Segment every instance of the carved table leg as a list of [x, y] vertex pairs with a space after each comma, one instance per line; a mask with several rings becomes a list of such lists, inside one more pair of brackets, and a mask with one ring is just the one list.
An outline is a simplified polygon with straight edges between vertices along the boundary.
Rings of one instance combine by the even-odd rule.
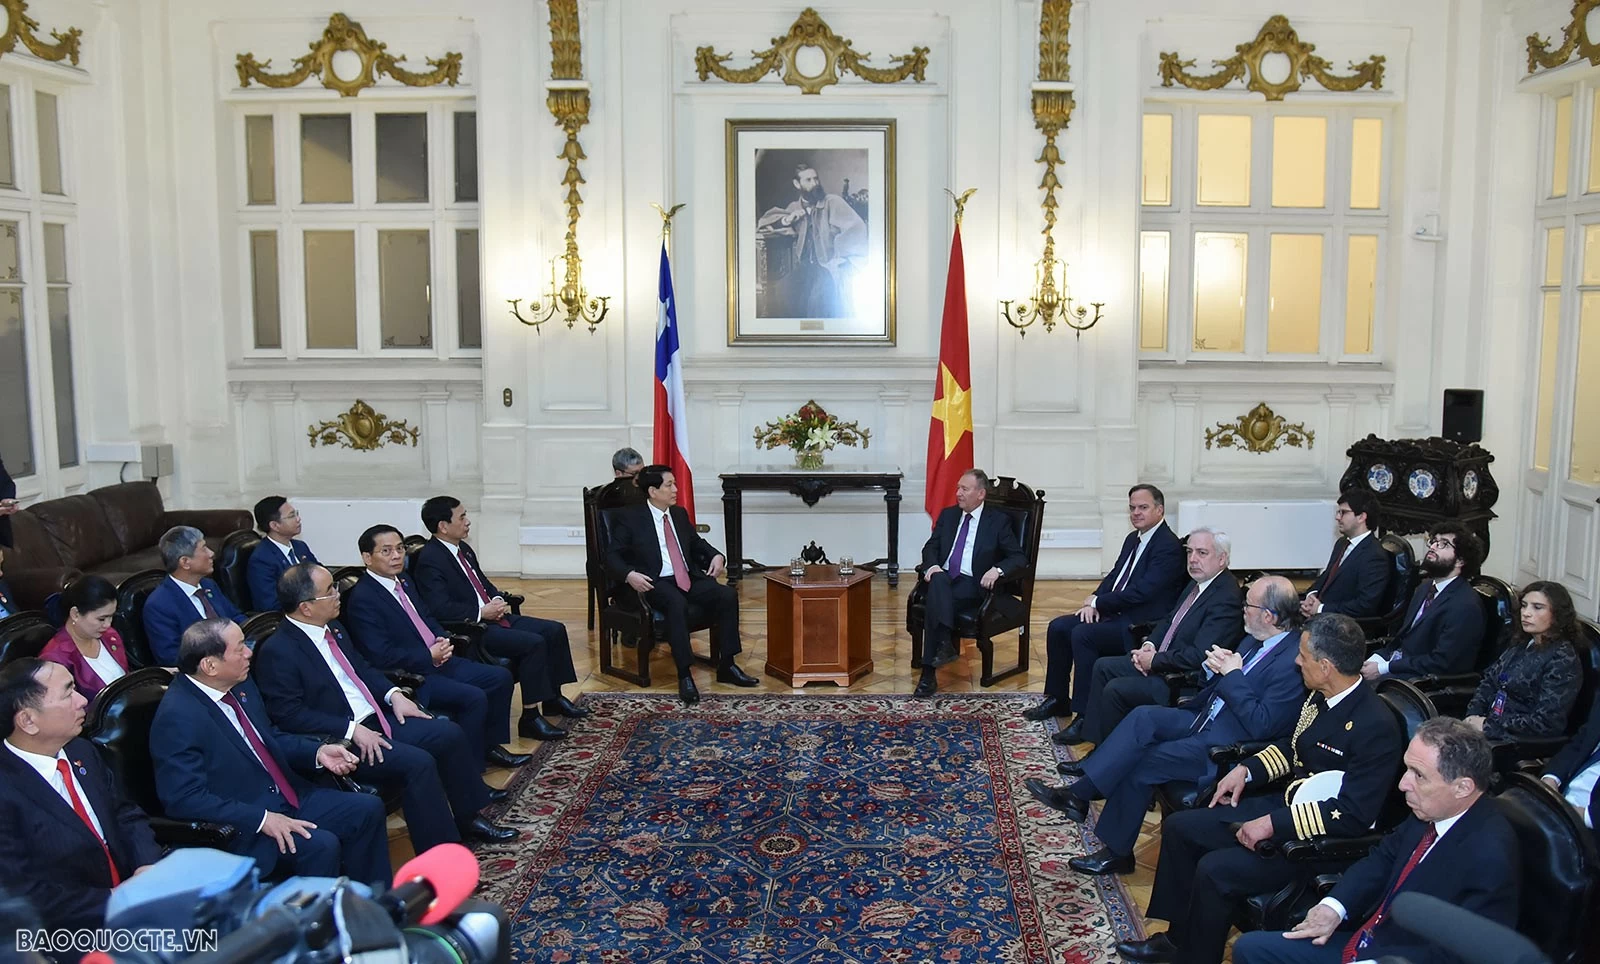
[[898, 509], [902, 498], [898, 480], [885, 487], [885, 500], [887, 512], [888, 546], [887, 558], [888, 562], [888, 583], [891, 588], [897, 588], [899, 577], [898, 554], [898, 532], [899, 528]]
[[726, 554], [728, 583], [739, 582], [743, 575], [744, 559], [742, 544], [742, 490], [733, 479], [723, 481], [724, 492], [722, 499], [724, 507], [725, 534], [727, 539]]

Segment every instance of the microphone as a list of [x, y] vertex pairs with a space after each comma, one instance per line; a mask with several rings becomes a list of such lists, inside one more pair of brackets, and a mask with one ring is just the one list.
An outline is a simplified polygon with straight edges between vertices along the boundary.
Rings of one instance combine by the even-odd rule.
[[476, 856], [467, 848], [457, 843], [443, 843], [411, 859], [396, 872], [393, 889], [375, 899], [387, 909], [403, 927], [413, 924], [432, 925], [449, 916], [475, 889], [479, 880], [479, 868]]
[[1415, 892], [1403, 892], [1395, 897], [1391, 906], [1391, 916], [1396, 924], [1457, 956], [1468, 964], [1550, 964], [1550, 959], [1529, 939], [1512, 929], [1434, 897]]

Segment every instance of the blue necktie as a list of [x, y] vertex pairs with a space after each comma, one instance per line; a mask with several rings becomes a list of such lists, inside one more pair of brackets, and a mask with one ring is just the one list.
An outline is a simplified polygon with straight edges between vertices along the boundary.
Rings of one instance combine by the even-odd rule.
[[952, 579], [958, 578], [962, 575], [961, 566], [965, 546], [968, 534], [971, 517], [971, 513], [965, 513], [951, 553], [947, 563], [947, 569], [950, 573]]

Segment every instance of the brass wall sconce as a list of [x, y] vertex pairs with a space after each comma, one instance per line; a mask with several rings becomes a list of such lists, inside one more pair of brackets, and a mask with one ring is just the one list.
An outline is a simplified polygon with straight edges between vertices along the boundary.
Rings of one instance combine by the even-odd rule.
[[[579, 320], [588, 324], [591, 335], [608, 314], [609, 296], [591, 297], [582, 283], [581, 264], [575, 241], [569, 232], [567, 250], [564, 255], [551, 259], [550, 285], [542, 297], [529, 303], [529, 313], [526, 317], [519, 309], [523, 299], [508, 299], [513, 316], [520, 322], [540, 332], [543, 324], [559, 314], [565, 318], [567, 327], [571, 330]], [[564, 275], [558, 274], [557, 263], [565, 263]]]
[[1051, 332], [1057, 323], [1065, 323], [1080, 338], [1082, 332], [1090, 329], [1102, 319], [1103, 302], [1092, 302], [1093, 314], [1083, 304], [1075, 304], [1066, 281], [1066, 263], [1055, 258], [1053, 237], [1047, 235], [1043, 257], [1035, 265], [1035, 284], [1031, 296], [1024, 300], [1002, 300], [1002, 314], [1005, 320], [1025, 338], [1027, 328], [1036, 322], [1042, 324], [1046, 333]]

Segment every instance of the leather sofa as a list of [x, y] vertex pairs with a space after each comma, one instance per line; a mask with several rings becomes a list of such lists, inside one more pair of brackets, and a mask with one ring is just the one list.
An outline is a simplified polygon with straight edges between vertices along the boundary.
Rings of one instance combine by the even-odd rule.
[[14, 545], [6, 551], [3, 571], [21, 607], [42, 610], [45, 599], [81, 573], [101, 574], [115, 585], [138, 571], [163, 568], [157, 546], [161, 534], [175, 525], [188, 525], [202, 530], [213, 549], [219, 552], [228, 533], [253, 526], [251, 514], [244, 509], [166, 510], [158, 486], [145, 480], [104, 487], [82, 494], [36, 503], [12, 516]]

